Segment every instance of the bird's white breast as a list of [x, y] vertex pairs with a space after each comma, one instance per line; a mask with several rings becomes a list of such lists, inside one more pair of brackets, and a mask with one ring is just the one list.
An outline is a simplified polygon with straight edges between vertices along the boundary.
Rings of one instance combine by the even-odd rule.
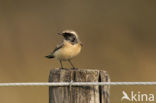
[[81, 45], [79, 43], [72, 45], [70, 42], [66, 41], [64, 42], [64, 46], [54, 53], [54, 55], [56, 58], [57, 59], [62, 60], [66, 60], [71, 59], [79, 54], [81, 50]]

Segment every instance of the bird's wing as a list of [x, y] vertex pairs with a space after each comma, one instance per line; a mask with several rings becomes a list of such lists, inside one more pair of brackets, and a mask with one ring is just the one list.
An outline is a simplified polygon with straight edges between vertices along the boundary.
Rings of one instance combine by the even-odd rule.
[[64, 46], [63, 42], [58, 45], [57, 46], [53, 51], [52, 54], [56, 52], [58, 50]]
[[57, 47], [52, 51], [54, 52], [51, 52], [48, 56], [44, 56], [49, 59], [51, 58], [54, 58], [54, 53], [58, 50], [64, 46], [63, 41], [61, 44], [57, 45]]

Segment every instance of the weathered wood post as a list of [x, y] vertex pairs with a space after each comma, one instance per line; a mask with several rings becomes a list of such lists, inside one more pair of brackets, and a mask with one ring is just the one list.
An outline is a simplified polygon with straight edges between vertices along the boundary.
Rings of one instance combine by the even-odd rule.
[[[49, 87], [49, 103], [109, 103], [109, 95], [110, 97], [109, 90], [109, 86], [73, 86], [71, 87], [67, 86], [63, 86], [57, 87], [59, 86], [51, 87], [53, 86]], [[74, 70], [70, 69], [52, 69], [50, 72], [49, 78], [49, 82], [71, 82], [72, 79], [74, 83], [75, 82], [109, 82], [110, 80], [109, 75], [103, 70], [97, 70], [79, 69]]]

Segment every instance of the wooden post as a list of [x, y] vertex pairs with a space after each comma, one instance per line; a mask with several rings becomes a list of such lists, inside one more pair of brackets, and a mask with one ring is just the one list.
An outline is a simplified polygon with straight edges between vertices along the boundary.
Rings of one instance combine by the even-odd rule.
[[[109, 86], [71, 86], [73, 87], [65, 86], [58, 86], [52, 87], [53, 86], [49, 87], [49, 103], [109, 103], [109, 96], [110, 98], [109, 90]], [[109, 76], [104, 70], [98, 70], [78, 69], [74, 70], [70, 69], [52, 69], [50, 72], [49, 78], [49, 82], [72, 82], [70, 81], [77, 82], [108, 82], [110, 81]]]

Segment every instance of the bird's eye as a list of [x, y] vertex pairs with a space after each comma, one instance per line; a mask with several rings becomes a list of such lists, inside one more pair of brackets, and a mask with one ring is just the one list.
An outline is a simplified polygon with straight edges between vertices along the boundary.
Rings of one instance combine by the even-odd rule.
[[70, 33], [64, 33], [64, 36], [67, 37], [69, 37], [73, 35]]

